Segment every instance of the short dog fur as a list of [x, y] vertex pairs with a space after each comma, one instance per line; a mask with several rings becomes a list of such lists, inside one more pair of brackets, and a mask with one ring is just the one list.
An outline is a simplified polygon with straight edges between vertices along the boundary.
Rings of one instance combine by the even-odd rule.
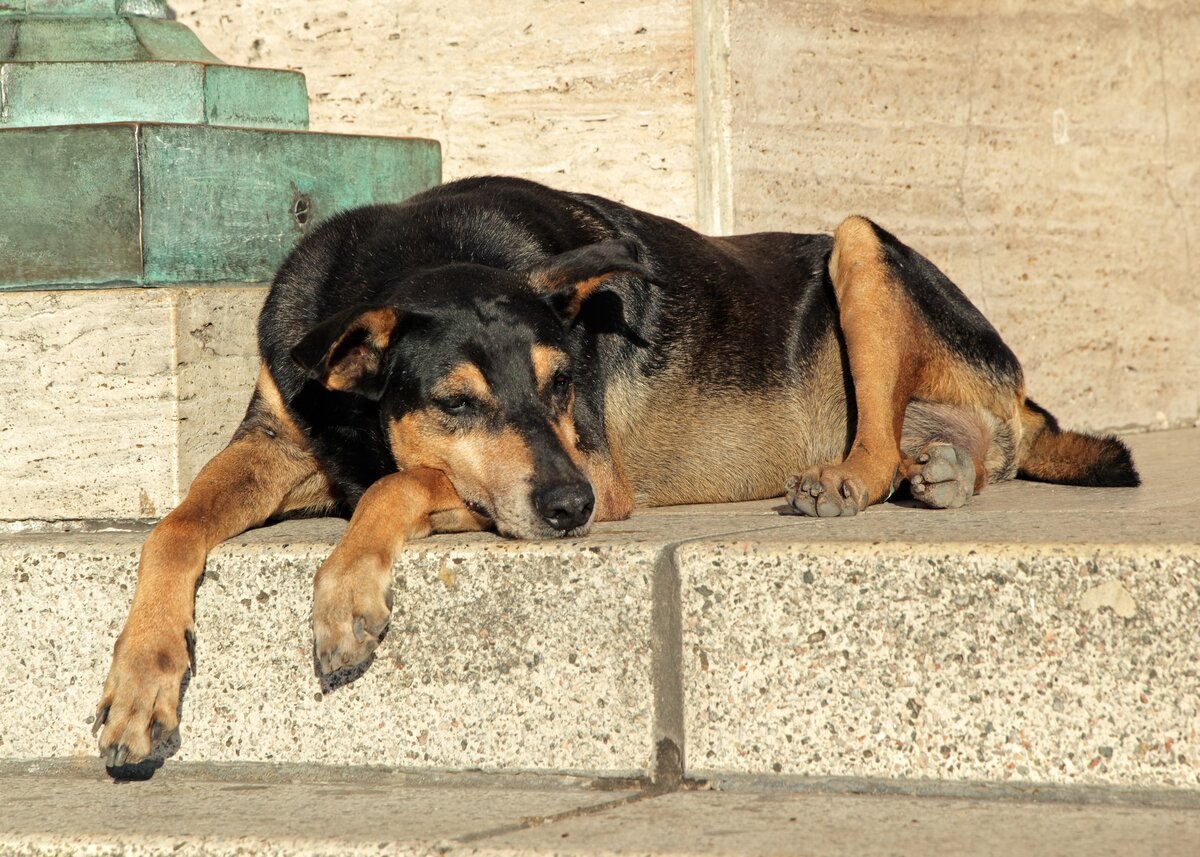
[[784, 494], [798, 514], [852, 516], [904, 486], [929, 507], [960, 506], [989, 482], [1019, 477], [1076, 485], [1133, 487], [1139, 480], [1128, 451], [1118, 439], [1062, 431], [1049, 413], [1026, 398], [1020, 364], [989, 323], [933, 264], [866, 218], [850, 217], [831, 236], [769, 233], [715, 239], [600, 197], [562, 192], [522, 180], [492, 177], [452, 182], [398, 204], [362, 208], [337, 215], [300, 241], [277, 275], [259, 319], [261, 374], [245, 417], [229, 445], [200, 472], [182, 504], [152, 529], [143, 549], [131, 612], [117, 643], [96, 719], [100, 750], [110, 766], [139, 761], [177, 725], [181, 682], [192, 656], [194, 591], [211, 547], [249, 528], [289, 515], [340, 514], [351, 518], [345, 535], [314, 577], [313, 632], [319, 667], [327, 673], [368, 659], [390, 617], [391, 561], [403, 542], [432, 533], [493, 528], [505, 537], [536, 538], [584, 534], [594, 522], [622, 519], [636, 506], [751, 500]]

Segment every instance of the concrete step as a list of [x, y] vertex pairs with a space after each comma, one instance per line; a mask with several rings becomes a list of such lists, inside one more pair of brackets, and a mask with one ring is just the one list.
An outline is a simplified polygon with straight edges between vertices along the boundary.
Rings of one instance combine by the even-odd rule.
[[[824, 521], [779, 515], [779, 502], [650, 510], [572, 541], [514, 542], [483, 534], [428, 539], [408, 546], [396, 565], [396, 606], [392, 628], [372, 663], [348, 681], [324, 682], [314, 674], [309, 626], [310, 578], [344, 525], [330, 520], [294, 522], [249, 533], [214, 551], [197, 597], [198, 671], [185, 690], [181, 734], [164, 750], [176, 760], [381, 765], [409, 769], [472, 769], [672, 778], [683, 755], [688, 776], [826, 776], [1200, 789], [1200, 430], [1130, 437], [1147, 483], [1138, 490], [1074, 489], [1027, 483], [992, 486], [963, 510], [938, 512], [892, 503], [854, 519]], [[83, 757], [95, 752], [88, 725], [131, 594], [141, 533], [109, 526], [93, 532], [11, 534], [0, 541], [0, 609], [7, 637], [0, 651], [0, 759]]]
[[639, 789], [637, 785], [529, 775], [408, 775], [390, 771], [249, 765], [171, 765], [146, 782], [113, 783], [94, 759], [87, 765], [0, 766], [0, 793], [16, 796], [0, 815], [0, 855], [274, 855], [435, 855], [439, 857], [543, 855], [803, 855], [807, 857], [923, 857], [927, 854], [1119, 857], [1193, 857], [1200, 834], [1200, 795], [1188, 792], [1152, 793], [1110, 789], [991, 787], [860, 781], [792, 781], [785, 785], [745, 779], [693, 785], [674, 791]]

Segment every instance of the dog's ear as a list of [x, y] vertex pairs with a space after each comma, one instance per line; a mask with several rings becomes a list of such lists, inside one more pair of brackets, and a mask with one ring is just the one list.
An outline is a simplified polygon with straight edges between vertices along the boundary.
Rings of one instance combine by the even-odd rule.
[[290, 352], [293, 360], [315, 380], [331, 390], [351, 392], [376, 400], [382, 395], [386, 380], [386, 352], [394, 340], [402, 314], [393, 307], [360, 305], [341, 312], [311, 330]]
[[587, 297], [614, 275], [624, 272], [634, 274], [646, 280], [652, 280], [651, 271], [638, 260], [637, 246], [632, 240], [610, 240], [589, 245], [557, 255], [536, 266], [528, 271], [529, 282], [535, 291], [545, 295], [554, 309], [566, 320], [574, 319]]

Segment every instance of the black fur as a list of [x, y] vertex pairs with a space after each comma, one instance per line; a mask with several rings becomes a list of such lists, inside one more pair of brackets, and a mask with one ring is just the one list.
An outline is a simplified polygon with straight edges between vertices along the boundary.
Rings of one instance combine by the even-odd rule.
[[[396, 467], [386, 441], [383, 419], [428, 398], [430, 381], [455, 351], [493, 327], [505, 333], [475, 358], [483, 362], [538, 341], [566, 349], [574, 365], [575, 417], [582, 451], [605, 450], [605, 392], [617, 377], [650, 378], [685, 362], [690, 381], [707, 395], [771, 391], [803, 381], [815, 362], [814, 344], [840, 334], [828, 263], [833, 240], [829, 236], [765, 233], [710, 240], [675, 222], [594, 196], [562, 192], [517, 178], [483, 177], [449, 183], [397, 204], [356, 209], [333, 217], [300, 242], [279, 271], [258, 324], [260, 351], [283, 397], [351, 510], [367, 486]], [[884, 253], [931, 329], [979, 372], [1018, 389], [1022, 372], [1014, 356], [988, 322], [935, 266], [876, 226]], [[389, 305], [414, 321], [387, 356], [386, 376], [371, 394], [387, 388], [389, 399], [326, 391], [310, 375], [353, 308]], [[571, 318], [561, 318], [566, 298], [531, 295], [528, 281], [556, 263], [565, 278], [616, 272]], [[566, 467], [557, 461], [541, 463], [553, 470]]]

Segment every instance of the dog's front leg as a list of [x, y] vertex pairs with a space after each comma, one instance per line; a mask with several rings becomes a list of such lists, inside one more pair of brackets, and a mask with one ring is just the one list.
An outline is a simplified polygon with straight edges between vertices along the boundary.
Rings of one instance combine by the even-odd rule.
[[287, 497], [294, 488], [308, 486], [302, 497], [323, 495], [325, 480], [308, 454], [276, 433], [269, 435], [255, 430], [239, 430], [239, 436], [199, 472], [183, 502], [152, 530], [142, 549], [134, 598], [127, 621], [114, 646], [112, 662], [99, 703], [93, 732], [99, 732], [99, 751], [110, 767], [144, 760], [160, 737], [171, 734], [178, 726], [178, 706], [182, 681], [190, 662], [195, 630], [193, 618], [195, 592], [209, 550], [220, 542], [262, 522], [278, 510], [288, 508]]
[[373, 653], [390, 618], [392, 603], [392, 564], [394, 556], [406, 540], [425, 536], [434, 530], [478, 529], [478, 520], [466, 508], [443, 472], [421, 468], [391, 474], [375, 482], [361, 497], [342, 539], [315, 575], [312, 623], [316, 656], [321, 671], [326, 674], [362, 663]]

